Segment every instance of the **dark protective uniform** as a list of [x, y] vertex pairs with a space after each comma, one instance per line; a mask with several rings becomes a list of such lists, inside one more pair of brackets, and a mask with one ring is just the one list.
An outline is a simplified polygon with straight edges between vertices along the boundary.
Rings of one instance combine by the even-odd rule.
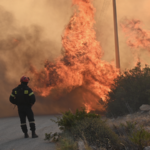
[[27, 133], [26, 118], [27, 116], [30, 126], [30, 130], [33, 132], [35, 132], [35, 128], [34, 115], [31, 108], [32, 106], [35, 102], [35, 96], [33, 92], [25, 83], [21, 83], [20, 85], [12, 90], [12, 94], [10, 96], [10, 102], [13, 104], [17, 105], [18, 109], [18, 111], [21, 123], [21, 128], [24, 133]]

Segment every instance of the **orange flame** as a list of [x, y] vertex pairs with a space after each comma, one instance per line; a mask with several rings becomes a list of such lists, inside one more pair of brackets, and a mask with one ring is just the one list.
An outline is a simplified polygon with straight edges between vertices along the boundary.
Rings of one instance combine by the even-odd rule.
[[127, 42], [128, 45], [133, 48], [143, 48], [149, 51], [150, 53], [150, 31], [142, 29], [141, 26], [142, 22], [139, 20], [134, 20], [136, 19], [130, 20], [126, 19], [121, 25], [122, 28], [126, 36], [128, 37]]
[[86, 109], [86, 112], [89, 113], [92, 109], [90, 105], [86, 103], [84, 105]]
[[117, 76], [118, 72], [115, 67], [107, 62], [101, 60], [103, 53], [101, 49], [100, 45], [98, 41], [96, 41], [96, 34], [93, 28], [95, 22], [94, 19], [94, 14], [95, 10], [90, 0], [73, 0], [73, 5], [77, 6], [75, 10], [74, 14], [71, 18], [69, 23], [66, 28], [64, 32], [63, 39], [62, 37], [63, 51], [64, 55], [57, 59], [56, 63], [50, 62], [51, 61], [46, 61], [44, 70], [38, 71], [32, 65], [31, 70], [34, 76], [33, 85], [34, 90], [43, 96], [48, 96], [51, 92], [51, 91], [55, 89], [59, 89], [59, 95], [56, 96], [59, 97], [63, 95], [63, 89], [65, 89], [69, 92], [77, 87], [81, 86], [88, 91], [96, 96], [97, 98], [89, 100], [89, 97], [85, 94], [83, 94], [83, 102], [88, 111], [93, 110], [100, 109], [100, 107], [96, 104], [100, 103], [97, 101], [101, 98], [104, 102], [110, 89], [111, 84], [113, 84], [114, 80]]

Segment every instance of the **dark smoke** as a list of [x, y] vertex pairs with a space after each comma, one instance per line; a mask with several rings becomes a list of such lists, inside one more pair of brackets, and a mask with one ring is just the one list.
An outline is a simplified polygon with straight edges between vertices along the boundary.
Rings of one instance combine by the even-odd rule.
[[43, 67], [45, 59], [49, 59], [53, 60], [52, 50], [53, 51], [55, 51], [55, 44], [50, 41], [43, 39], [42, 32], [43, 34], [43, 29], [37, 25], [33, 25], [29, 27], [20, 27], [20, 26], [16, 24], [16, 21], [12, 13], [11, 13], [7, 11], [2, 7], [0, 7], [0, 61], [0, 79], [1, 77], [0, 84], [1, 85], [0, 92], [0, 98], [1, 96], [0, 103], [0, 117], [11, 116], [16, 114], [17, 113], [16, 108], [14, 112], [13, 107], [9, 101], [9, 95], [10, 95], [13, 88], [19, 84], [19, 80], [21, 76], [25, 74], [28, 75], [28, 71], [30, 66], [30, 64], [32, 64], [38, 68], [39, 68]]
[[[38, 104], [36, 104], [36, 106], [34, 110], [35, 113], [39, 115], [44, 114], [61, 114], [62, 112], [70, 110], [70, 111], [75, 112], [77, 108], [79, 109], [83, 107], [84, 107], [84, 105], [83, 103], [85, 99], [83, 98], [86, 97], [86, 101], [87, 103], [92, 105], [92, 101], [99, 100], [100, 98], [96, 95], [87, 89], [83, 88], [85, 87], [79, 86], [81, 87], [77, 87], [69, 93], [68, 92], [68, 91], [64, 89], [63, 92], [63, 96], [59, 97], [58, 94], [60, 94], [60, 93], [59, 89], [54, 89], [52, 90], [50, 95], [49, 96], [45, 98], [41, 97], [37, 97], [38, 99]], [[102, 106], [102, 104], [98, 103], [97, 106], [98, 113], [103, 113], [104, 111], [104, 109], [99, 110]]]

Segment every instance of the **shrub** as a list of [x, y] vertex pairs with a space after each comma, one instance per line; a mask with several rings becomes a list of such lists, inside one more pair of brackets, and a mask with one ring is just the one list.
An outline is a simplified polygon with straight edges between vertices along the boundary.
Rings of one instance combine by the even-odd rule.
[[149, 104], [150, 102], [150, 69], [149, 67], [145, 65], [145, 68], [142, 69], [141, 66], [140, 62], [139, 62], [136, 67], [130, 70], [126, 71], [115, 79], [115, 83], [112, 85], [111, 90], [108, 95], [108, 102], [106, 106], [107, 114], [107, 116], [112, 117], [110, 116], [115, 117], [138, 111], [140, 106], [143, 104]]
[[61, 134], [56, 132], [54, 133], [50, 132], [49, 134], [47, 133], [45, 133], [45, 139], [43, 140], [46, 140], [56, 142], [58, 141], [60, 135]]
[[135, 128], [137, 123], [136, 122], [126, 121], [125, 125], [124, 123], [120, 123], [120, 125], [116, 126], [118, 125], [113, 125], [113, 127], [112, 128], [115, 133], [120, 136], [126, 135], [130, 135], [131, 133]]
[[105, 148], [111, 147], [113, 149], [117, 148], [119, 145], [119, 140], [117, 135], [107, 126], [105, 122], [98, 118], [83, 118], [85, 119], [76, 121], [75, 126], [72, 127], [71, 130], [70, 130], [75, 140], [77, 140], [81, 138], [83, 141], [85, 137], [85, 139], [88, 143], [89, 145], [93, 145], [97, 147], [107, 147]]
[[57, 150], [77, 150], [78, 149], [77, 142], [73, 141], [74, 140], [70, 138], [66, 138], [64, 137], [62, 138], [61, 138], [57, 146]]
[[74, 114], [70, 111], [68, 111], [64, 113], [63, 114], [61, 118], [57, 118], [57, 121], [54, 121], [57, 123], [61, 130], [68, 130], [73, 126], [74, 126], [76, 121], [83, 120], [85, 118], [100, 118], [100, 115], [99, 115], [92, 113], [88, 112], [90, 113], [87, 113], [85, 108], [81, 108], [83, 109], [79, 111], [78, 109], [77, 109], [75, 114]]
[[144, 147], [149, 146], [150, 142], [150, 133], [146, 131], [146, 130], [141, 127], [139, 130], [135, 130], [131, 135], [130, 139], [133, 143], [137, 145], [139, 150], [143, 150]]
[[75, 114], [74, 114], [70, 111], [65, 111], [67, 112], [63, 113], [62, 117], [58, 117], [57, 120], [57, 121], [50, 119], [54, 122], [57, 123], [60, 129], [64, 131], [61, 133], [56, 133], [58, 132], [54, 133], [50, 132], [51, 133], [45, 133], [45, 140], [56, 142], [60, 140], [63, 134], [66, 134], [66, 132], [69, 132], [71, 128], [71, 127], [75, 126], [76, 121], [83, 120], [85, 118], [100, 118], [100, 115], [98, 115], [94, 113], [87, 113], [85, 108], [82, 108], [80, 111], [77, 109]]
[[137, 123], [136, 122], [126, 121], [126, 123], [125, 124], [121, 123], [120, 126], [120, 127], [122, 130], [122, 132], [123, 130], [122, 135], [128, 134], [129, 136], [133, 131], [134, 130], [136, 129], [136, 125]]
[[121, 141], [124, 146], [125, 147], [132, 150], [144, 150], [142, 149], [150, 144], [150, 133], [148, 132], [142, 127], [140, 125], [140, 128], [136, 122], [127, 121], [124, 125], [122, 122], [119, 126], [114, 125], [113, 128], [114, 132], [118, 135], [119, 135], [119, 137]]
[[134, 131], [135, 129], [136, 131], [137, 125], [136, 127], [137, 123], [136, 122], [126, 121], [125, 123], [121, 123], [117, 125], [113, 125], [112, 130], [118, 135], [121, 142], [121, 144], [124, 148], [125, 149], [136, 150], [138, 149], [137, 145], [134, 144], [129, 138]]

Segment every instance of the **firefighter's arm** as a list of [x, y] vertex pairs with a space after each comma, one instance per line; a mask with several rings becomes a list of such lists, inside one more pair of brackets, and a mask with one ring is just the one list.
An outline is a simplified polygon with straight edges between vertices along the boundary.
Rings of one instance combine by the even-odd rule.
[[32, 90], [30, 89], [29, 94], [29, 96], [30, 100], [32, 106], [35, 102], [36, 101], [35, 96]]
[[16, 104], [16, 98], [13, 90], [12, 93], [9, 98], [9, 99], [12, 104]]

